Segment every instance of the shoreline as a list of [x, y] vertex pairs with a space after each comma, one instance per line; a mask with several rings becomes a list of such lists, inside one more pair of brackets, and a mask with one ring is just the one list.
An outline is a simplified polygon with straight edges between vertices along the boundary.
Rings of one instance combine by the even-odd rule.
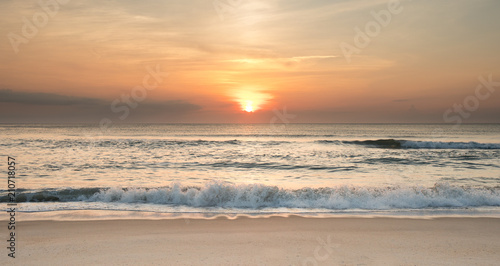
[[[500, 219], [500, 212], [496, 209], [491, 209], [479, 210], [475, 209], [441, 210], [426, 210], [360, 211], [332, 212], [285, 212], [235, 213], [213, 212], [160, 212], [129, 210], [57, 210], [49, 211], [29, 212], [17, 210], [16, 215], [18, 220], [23, 221], [93, 221], [120, 220], [164, 220], [187, 219], [205, 220], [224, 219], [234, 220], [242, 218], [259, 219], [265, 219], [277, 217], [284, 218], [295, 217], [309, 219], [320, 219], [355, 218], [372, 219], [382, 218], [393, 219], [422, 219], [424, 220], [446, 218], [477, 218]], [[4, 212], [0, 212], [0, 221], [7, 221], [9, 213]]]
[[[284, 265], [383, 265], [423, 265], [493, 265], [500, 260], [500, 227], [499, 218], [482, 218], [476, 217], [417, 219], [411, 218], [341, 218], [307, 218], [292, 216], [263, 218], [240, 217], [233, 219], [220, 217], [212, 219], [141, 219], [74, 221], [23, 221], [21, 216], [17, 223], [17, 250], [15, 262], [27, 265], [36, 264], [54, 264], [61, 263], [78, 265], [93, 264], [158, 264], [177, 265], [181, 264], [196, 265], [261, 264]], [[7, 228], [1, 226], [1, 235], [7, 235]], [[2, 261], [9, 259], [5, 253]]]

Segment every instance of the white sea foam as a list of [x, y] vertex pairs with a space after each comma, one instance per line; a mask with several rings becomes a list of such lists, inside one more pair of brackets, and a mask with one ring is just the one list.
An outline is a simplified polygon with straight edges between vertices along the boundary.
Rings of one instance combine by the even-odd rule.
[[334, 210], [359, 209], [380, 210], [403, 209], [450, 208], [471, 207], [500, 206], [500, 191], [496, 188], [468, 188], [443, 184], [437, 184], [431, 188], [417, 187], [397, 187], [375, 188], [348, 186], [342, 186], [331, 188], [304, 188], [296, 190], [283, 189], [276, 186], [269, 186], [257, 184], [251, 185], [237, 185], [220, 182], [211, 182], [202, 187], [184, 187], [178, 183], [170, 187], [149, 189], [141, 188], [124, 189], [118, 188], [104, 189], [84, 200], [94, 202], [148, 203], [157, 204], [164, 204], [194, 207], [212, 207], [257, 209], [262, 208], [320, 208]]

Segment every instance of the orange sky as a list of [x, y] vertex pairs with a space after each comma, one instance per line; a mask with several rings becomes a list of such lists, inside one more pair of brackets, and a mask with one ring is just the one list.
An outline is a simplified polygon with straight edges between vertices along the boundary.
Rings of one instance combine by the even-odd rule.
[[[0, 2], [0, 69], [0, 123], [23, 122], [98, 122], [105, 118], [115, 122], [139, 122], [228, 123], [241, 122], [268, 123], [284, 109], [294, 117], [289, 122], [297, 123], [420, 122], [447, 122], [443, 115], [455, 105], [469, 105], [465, 115], [455, 110], [448, 114], [448, 120], [459, 117], [465, 122], [500, 122], [500, 92], [483, 90], [480, 99], [474, 99], [477, 86], [481, 86], [480, 77], [500, 82], [500, 37], [498, 33], [500, 2], [495, 0], [465, 1], [363, 1], [289, 0], [143, 1], [93, 1], [61, 0], [25, 1], [4, 0]], [[149, 76], [149, 84], [159, 83], [144, 94], [139, 95], [143, 80]], [[169, 73], [160, 79], [151, 78], [151, 69], [158, 68], [161, 73]], [[349, 56], [342, 47], [354, 47]], [[254, 112], [244, 112], [250, 103]]]

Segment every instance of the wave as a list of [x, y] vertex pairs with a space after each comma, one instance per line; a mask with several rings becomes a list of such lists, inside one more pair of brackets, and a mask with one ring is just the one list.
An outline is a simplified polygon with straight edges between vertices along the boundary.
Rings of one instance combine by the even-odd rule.
[[[420, 187], [387, 187], [383, 188], [346, 186], [315, 188], [288, 189], [260, 184], [249, 184], [239, 185], [223, 182], [210, 182], [201, 187], [193, 186], [184, 186], [177, 183], [167, 187], [157, 188], [93, 188], [35, 191], [30, 192], [26, 191], [17, 196], [17, 200], [27, 202], [56, 201], [68, 202], [72, 201], [91, 202], [114, 202], [140, 204], [144, 203], [176, 206], [199, 207], [241, 208], [246, 209], [277, 208], [327, 209], [334, 210], [362, 209], [371, 210], [447, 208], [458, 208], [496, 206], [500, 206], [500, 188], [478, 188], [454, 186], [446, 183], [439, 183], [430, 188]], [[6, 195], [0, 199], [6, 202]]]
[[350, 141], [328, 140], [322, 140], [316, 141], [316, 143], [329, 144], [341, 144], [360, 145], [370, 147], [382, 148], [401, 149], [494, 149], [492, 150], [500, 149], [500, 144], [492, 143], [464, 142], [446, 142], [424, 141], [399, 140], [391, 139], [379, 139], [377, 140], [358, 140]]
[[467, 142], [443, 142], [421, 141], [408, 141], [406, 140], [401, 142], [401, 146], [404, 148], [423, 149], [500, 149], [500, 144], [487, 143]]

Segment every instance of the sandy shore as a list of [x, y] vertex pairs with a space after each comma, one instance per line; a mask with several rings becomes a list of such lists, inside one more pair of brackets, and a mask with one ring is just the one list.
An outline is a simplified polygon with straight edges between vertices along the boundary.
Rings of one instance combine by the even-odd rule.
[[[19, 222], [16, 229], [17, 241], [16, 259], [7, 257], [7, 251], [4, 247], [1, 261], [21, 265], [111, 265], [182, 265], [333, 265], [497, 265], [500, 260], [500, 219], [488, 218], [446, 218], [427, 220], [421, 219], [371, 218], [324, 218], [320, 219], [293, 217], [256, 218], [242, 218], [231, 220], [223, 218], [211, 220], [196, 219], [156, 220], [118, 220], [96, 221], [39, 221]], [[2, 236], [7, 237], [7, 226], [1, 226]]]

